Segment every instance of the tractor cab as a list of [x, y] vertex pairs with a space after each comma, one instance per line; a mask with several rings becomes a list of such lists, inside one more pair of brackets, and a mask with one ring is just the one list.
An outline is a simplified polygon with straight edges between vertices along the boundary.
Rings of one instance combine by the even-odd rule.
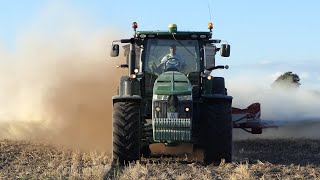
[[164, 39], [148, 39], [146, 43], [147, 47], [146, 48], [144, 68], [144, 71], [151, 74], [158, 75], [162, 74], [163, 72], [172, 70], [182, 72], [180, 73], [187, 74], [193, 72], [200, 72], [200, 53], [199, 42], [196, 40], [176, 40], [168, 39], [170, 40]]

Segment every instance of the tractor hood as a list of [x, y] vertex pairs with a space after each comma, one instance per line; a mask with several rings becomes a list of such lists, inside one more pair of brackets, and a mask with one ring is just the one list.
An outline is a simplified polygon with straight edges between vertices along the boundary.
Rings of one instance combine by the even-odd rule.
[[192, 87], [190, 82], [188, 78], [182, 73], [175, 71], [169, 71], [160, 75], [155, 82], [154, 86], [153, 93], [159, 95], [191, 95], [192, 93]]

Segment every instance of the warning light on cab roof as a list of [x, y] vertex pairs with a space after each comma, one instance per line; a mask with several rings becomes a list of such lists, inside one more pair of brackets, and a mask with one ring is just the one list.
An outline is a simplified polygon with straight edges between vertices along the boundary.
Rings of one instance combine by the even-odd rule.
[[137, 22], [133, 22], [132, 25], [132, 27], [134, 30], [138, 28], [138, 26]]
[[208, 28], [210, 31], [211, 32], [213, 28], [213, 23], [211, 22], [208, 23]]
[[177, 25], [175, 24], [169, 24], [169, 32], [172, 33], [172, 34], [177, 32]]

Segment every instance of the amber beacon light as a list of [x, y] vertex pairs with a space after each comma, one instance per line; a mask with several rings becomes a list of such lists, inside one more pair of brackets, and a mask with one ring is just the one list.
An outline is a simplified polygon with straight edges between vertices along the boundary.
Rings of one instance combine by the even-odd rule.
[[213, 23], [211, 22], [209, 22], [208, 25], [208, 30], [209, 28], [211, 32], [213, 28]]
[[132, 24], [132, 28], [135, 29], [139, 28], [138, 27], [138, 26], [137, 22], [133, 22]]

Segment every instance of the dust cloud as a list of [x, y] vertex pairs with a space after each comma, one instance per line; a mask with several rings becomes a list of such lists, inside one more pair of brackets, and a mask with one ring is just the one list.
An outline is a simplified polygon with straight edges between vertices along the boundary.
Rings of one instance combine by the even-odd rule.
[[91, 28], [90, 23], [83, 18], [82, 14], [64, 4], [63, 6], [50, 5], [39, 14], [38, 18], [17, 32], [15, 49], [7, 47], [0, 41], [0, 76], [0, 138], [38, 140], [70, 146], [95, 149], [111, 150], [112, 108], [112, 97], [116, 92], [117, 85], [121, 75], [127, 71], [117, 69], [116, 66], [121, 63], [121, 58], [109, 58], [111, 41], [121, 37], [121, 32], [112, 27], [101, 27], [97, 29]]
[[243, 81], [239, 81], [239, 83], [232, 81], [231, 86], [227, 89], [234, 98], [235, 105], [240, 106], [244, 108], [254, 102], [260, 102], [262, 110], [262, 118], [266, 120], [285, 121], [298, 121], [304, 119], [309, 119], [307, 120], [316, 119], [320, 119], [320, 115], [318, 111], [318, 107], [320, 107], [320, 95], [314, 92], [315, 91], [308, 90], [303, 87], [291, 89], [289, 88], [279, 88], [263, 87], [259, 85], [259, 82], [251, 82], [243, 83]]
[[262, 82], [265, 78], [258, 75], [251, 75], [252, 78], [246, 77], [239, 77], [229, 80], [228, 85], [228, 91], [234, 98], [234, 107], [245, 108], [252, 103], [257, 102], [261, 102], [261, 118], [263, 121], [271, 123], [278, 126], [278, 128], [274, 128], [264, 129], [262, 135], [252, 135], [240, 130], [235, 130], [235, 139], [252, 138], [316, 138], [320, 138], [320, 133], [318, 130], [320, 126], [320, 115], [319, 111], [320, 103], [320, 96], [318, 90], [310, 90], [303, 86], [303, 81], [301, 87], [297, 88], [272, 88], [271, 85], [273, 81], [267, 82]]

